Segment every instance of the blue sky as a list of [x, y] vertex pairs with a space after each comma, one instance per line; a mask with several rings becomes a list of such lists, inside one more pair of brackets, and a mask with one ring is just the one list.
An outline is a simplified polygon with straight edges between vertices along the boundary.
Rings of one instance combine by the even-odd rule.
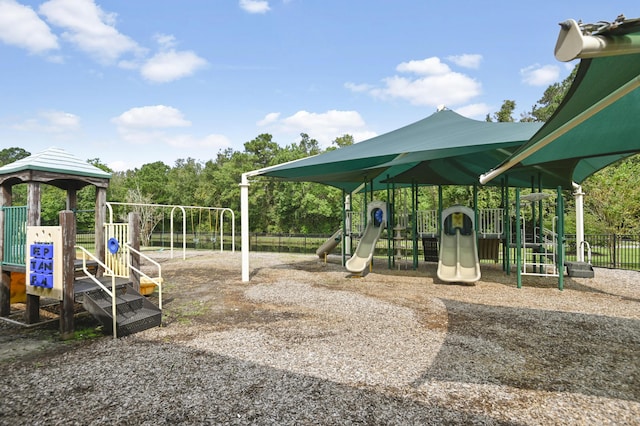
[[0, 148], [19, 146], [34, 154], [55, 145], [84, 159], [98, 158], [115, 170], [126, 170], [159, 160], [173, 167], [176, 159], [189, 157], [203, 161], [214, 159], [220, 149], [243, 150], [243, 144], [262, 133], [270, 133], [281, 146], [298, 142], [303, 131], [326, 147], [338, 136], [351, 133], [358, 142], [430, 116], [441, 104], [467, 117], [483, 120], [487, 113], [497, 112], [505, 99], [516, 100], [518, 116], [532, 107], [550, 84], [563, 80], [575, 64], [558, 62], [552, 55], [561, 22], [570, 18], [584, 22], [613, 21], [620, 13], [629, 18], [640, 18], [640, 5], [637, 0], [603, 2], [587, 0], [520, 2], [507, 1], [347, 0], [136, 0], [123, 1], [69, 0], [33, 1], [0, 0]]

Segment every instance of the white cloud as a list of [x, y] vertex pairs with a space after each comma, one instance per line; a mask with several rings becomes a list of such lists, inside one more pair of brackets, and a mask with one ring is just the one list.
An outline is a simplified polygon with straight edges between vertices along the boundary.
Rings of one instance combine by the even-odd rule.
[[491, 109], [490, 106], [484, 103], [478, 103], [476, 104], [471, 104], [456, 108], [455, 112], [461, 115], [466, 117], [480, 120], [484, 120], [487, 114], [490, 114]]
[[171, 35], [163, 34], [156, 34], [153, 38], [158, 44], [161, 48], [162, 49], [170, 49], [174, 47], [177, 43], [175, 36]]
[[267, 126], [276, 122], [280, 116], [281, 114], [277, 112], [273, 112], [268, 114], [261, 120], [257, 122], [257, 125], [262, 127], [263, 126]]
[[118, 160], [116, 161], [110, 162], [106, 165], [111, 169], [117, 172], [130, 170], [131, 168], [127, 162], [122, 160]]
[[12, 45], [27, 49], [30, 53], [41, 53], [59, 48], [57, 38], [51, 31], [45, 22], [41, 20], [32, 8], [18, 3], [13, 0], [0, 0], [0, 41]]
[[463, 54], [461, 55], [456, 55], [448, 56], [447, 59], [457, 65], [466, 68], [474, 69], [478, 69], [482, 60], [482, 55], [478, 54]]
[[543, 66], [537, 64], [521, 69], [520, 71], [523, 83], [533, 86], [547, 86], [556, 82], [557, 82], [560, 76], [560, 68], [555, 65], [545, 65]]
[[39, 132], [59, 135], [72, 133], [80, 129], [80, 118], [74, 114], [61, 111], [51, 110], [39, 113], [37, 117], [27, 119], [21, 122], [18, 122], [12, 125], [12, 128], [20, 131]]
[[451, 72], [445, 74], [429, 76], [417, 79], [413, 79], [397, 76], [390, 77], [385, 79], [386, 87], [370, 92], [375, 96], [383, 99], [394, 98], [398, 98], [406, 100], [415, 105], [436, 106], [440, 105], [451, 106], [463, 104], [467, 102], [481, 93], [481, 87], [479, 83], [473, 79], [463, 74]]
[[269, 127], [278, 132], [283, 134], [292, 135], [292, 138], [297, 138], [300, 133], [305, 133], [318, 141], [321, 146], [328, 147], [334, 139], [348, 133], [353, 136], [355, 141], [361, 141], [376, 136], [374, 132], [367, 130], [364, 121], [358, 112], [354, 111], [344, 111], [332, 110], [322, 113], [315, 113], [302, 110], [290, 116], [280, 119], [280, 113], [270, 113], [263, 119], [258, 122], [259, 125]]
[[46, 128], [48, 131], [57, 133], [74, 131], [80, 128], [80, 119], [77, 115], [60, 111], [46, 111], [41, 114], [47, 123]]
[[239, 6], [247, 12], [257, 14], [263, 14], [269, 11], [270, 7], [268, 1], [264, 0], [239, 0]]
[[125, 142], [139, 145], [146, 144], [157, 146], [164, 145], [180, 150], [204, 150], [208, 153], [232, 146], [229, 139], [223, 135], [215, 134], [210, 134], [203, 137], [198, 137], [191, 134], [177, 133], [171, 131], [179, 128], [190, 127], [192, 123], [185, 118], [182, 112], [175, 108], [161, 105], [133, 108], [112, 119], [112, 123], [116, 124], [119, 135]]
[[[92, 0], [50, 0], [43, 3], [38, 10], [50, 25], [61, 29], [60, 38], [90, 56], [103, 65], [117, 64], [120, 68], [139, 71], [142, 77], [151, 82], [165, 83], [189, 76], [207, 65], [207, 61], [192, 51], [175, 49], [177, 42], [174, 36], [160, 33], [153, 36], [158, 45], [159, 52], [148, 58], [148, 49], [142, 47], [134, 40], [118, 31], [116, 27], [117, 14], [106, 12]], [[41, 53], [60, 48], [57, 37], [46, 23], [29, 7], [21, 5], [14, 0], [0, 0], [0, 42], [24, 48], [33, 53]], [[49, 55], [48, 60], [55, 62], [63, 62], [63, 55]]]
[[395, 69], [399, 72], [417, 74], [417, 76], [403, 76], [397, 75], [389, 77], [383, 79], [384, 85], [378, 87], [365, 84], [346, 83], [345, 87], [355, 92], [365, 92], [374, 97], [385, 100], [394, 99], [403, 99], [414, 105], [435, 107], [442, 105], [449, 107], [466, 104], [472, 99], [481, 94], [481, 84], [470, 76], [453, 71], [437, 57], [400, 63]]
[[150, 129], [179, 127], [186, 127], [192, 125], [189, 121], [185, 119], [181, 111], [173, 107], [161, 105], [138, 107], [131, 109], [112, 119], [119, 129], [126, 129], [130, 130], [137, 129]]
[[40, 5], [39, 12], [46, 17], [48, 22], [65, 30], [61, 36], [102, 63], [113, 63], [124, 54], [128, 53], [141, 54], [143, 51], [134, 40], [122, 34], [115, 28], [116, 14], [104, 12], [93, 0], [50, 0]]
[[439, 58], [435, 57], [431, 57], [423, 60], [414, 60], [407, 62], [400, 63], [396, 68], [397, 71], [402, 72], [409, 72], [424, 75], [439, 75], [451, 72], [449, 66], [441, 62]]
[[358, 84], [350, 82], [348, 82], [344, 84], [345, 87], [353, 92], [367, 92], [373, 89], [375, 87], [374, 86], [367, 84]]
[[207, 61], [200, 57], [192, 51], [180, 51], [170, 50], [165, 52], [160, 52], [144, 63], [140, 70], [142, 76], [149, 81], [160, 83], [164, 83], [176, 80], [191, 75], [207, 65]]

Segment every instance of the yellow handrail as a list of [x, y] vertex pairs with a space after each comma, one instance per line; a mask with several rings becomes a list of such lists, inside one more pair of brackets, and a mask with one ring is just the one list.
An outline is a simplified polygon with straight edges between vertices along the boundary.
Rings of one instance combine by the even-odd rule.
[[[116, 304], [115, 278], [115, 272], [91, 253], [81, 246], [76, 245], [75, 248], [80, 250], [83, 254], [83, 271], [87, 277], [93, 281], [107, 293], [112, 299], [112, 310], [113, 332], [114, 339], [117, 338]], [[86, 263], [87, 255], [107, 272], [111, 275], [111, 291], [99, 281], [92, 273], [88, 271]]]
[[128, 267], [133, 270], [145, 277], [157, 286], [159, 290], [159, 309], [162, 309], [162, 287], [161, 266], [160, 264], [146, 255], [135, 249], [131, 245], [127, 243], [126, 245], [128, 249], [132, 251], [151, 263], [158, 267], [158, 278], [152, 278], [148, 275], [132, 265], [131, 266], [130, 257], [128, 257]]

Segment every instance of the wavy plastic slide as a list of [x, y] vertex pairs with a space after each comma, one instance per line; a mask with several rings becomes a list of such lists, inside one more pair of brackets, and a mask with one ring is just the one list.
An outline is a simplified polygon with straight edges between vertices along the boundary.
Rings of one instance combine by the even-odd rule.
[[377, 201], [370, 204], [368, 211], [370, 219], [354, 255], [346, 262], [346, 268], [349, 272], [356, 273], [362, 273], [370, 263], [372, 259], [376, 243], [380, 236], [386, 224], [386, 203]]
[[380, 236], [384, 227], [384, 224], [376, 226], [372, 220], [365, 230], [364, 234], [359, 243], [355, 253], [346, 263], [346, 268], [349, 272], [356, 273], [360, 273], [364, 271], [371, 261], [376, 243]]
[[481, 276], [478, 252], [476, 242], [475, 229], [473, 229], [473, 211], [465, 207], [457, 206], [443, 211], [443, 223], [441, 237], [437, 275], [440, 280], [448, 282], [477, 282]]
[[342, 238], [342, 229], [338, 229], [335, 233], [320, 246], [316, 251], [316, 255], [320, 257], [321, 259], [330, 254], [340, 242]]

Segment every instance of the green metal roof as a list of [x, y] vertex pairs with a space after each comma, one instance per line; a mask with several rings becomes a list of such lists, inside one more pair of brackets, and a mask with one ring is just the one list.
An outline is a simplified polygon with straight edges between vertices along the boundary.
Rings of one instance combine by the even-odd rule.
[[[383, 185], [386, 180], [401, 183], [436, 184], [440, 183], [465, 184], [475, 183], [480, 172], [506, 158], [519, 146], [525, 142], [541, 127], [542, 123], [500, 123], [472, 120], [449, 110], [441, 110], [422, 120], [393, 131], [359, 143], [315, 156], [268, 168], [256, 174], [296, 181], [312, 181], [331, 185], [351, 191], [363, 183], [374, 181], [374, 187]], [[430, 164], [435, 167], [422, 170], [419, 165]]]
[[[590, 175], [612, 163], [640, 151], [640, 52], [581, 59], [575, 80], [557, 111], [539, 131], [510, 157], [496, 166], [488, 175], [498, 176], [501, 172], [510, 177], [526, 174], [535, 174], [541, 171], [547, 172], [546, 187], [554, 183], [570, 189], [572, 182], [580, 183]], [[619, 25], [610, 30], [617, 36], [627, 33], [640, 34], [639, 20], [631, 20], [629, 26]], [[608, 37], [608, 31], [601, 31], [598, 36]]]
[[0, 177], [27, 171], [36, 171], [67, 175], [104, 179], [110, 179], [112, 175], [90, 164], [59, 148], [52, 147], [44, 151], [29, 156], [6, 165], [0, 168]]
[[59, 148], [52, 147], [44, 151], [34, 154], [6, 165], [0, 168], [0, 175], [4, 175], [26, 170], [35, 170], [48, 172], [69, 174], [81, 176], [103, 178], [110, 178], [111, 174], [104, 171], [86, 162]]

